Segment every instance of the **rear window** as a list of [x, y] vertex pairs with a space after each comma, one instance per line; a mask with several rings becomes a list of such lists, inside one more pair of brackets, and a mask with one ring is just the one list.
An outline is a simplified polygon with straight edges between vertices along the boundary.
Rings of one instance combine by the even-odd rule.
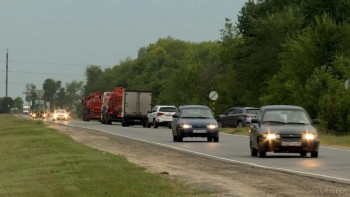
[[246, 110], [248, 114], [257, 114], [259, 111], [259, 109], [248, 109]]
[[173, 107], [161, 107], [159, 111], [162, 112], [176, 112], [177, 110], [177, 108]]

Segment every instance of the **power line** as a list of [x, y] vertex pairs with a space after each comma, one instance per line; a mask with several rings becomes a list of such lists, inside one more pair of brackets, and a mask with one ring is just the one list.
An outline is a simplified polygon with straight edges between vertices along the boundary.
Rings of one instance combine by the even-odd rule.
[[[41, 73], [35, 72], [19, 71], [15, 71], [11, 70], [13, 71], [9, 71], [7, 72], [13, 73], [17, 73], [30, 74], [45, 75], [55, 75], [70, 76], [85, 76], [83, 75], [67, 74], [63, 74], [57, 73], [53, 74], [51, 73]], [[4, 72], [6, 71], [2, 71], [0, 72]]]
[[87, 65], [80, 64], [68, 63], [61, 63], [49, 62], [35, 61], [19, 60], [8, 60], [11, 62], [29, 63], [36, 64], [44, 64], [59, 65], [74, 66], [81, 66], [86, 67]]

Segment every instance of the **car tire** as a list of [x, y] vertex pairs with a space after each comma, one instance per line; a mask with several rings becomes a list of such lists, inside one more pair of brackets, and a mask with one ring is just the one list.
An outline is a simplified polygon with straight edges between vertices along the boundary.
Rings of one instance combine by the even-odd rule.
[[300, 156], [303, 157], [305, 157], [307, 154], [307, 152], [303, 151], [301, 153], [300, 151]]
[[177, 140], [177, 136], [173, 135], [173, 142], [176, 142]]
[[154, 128], [158, 128], [158, 124], [156, 120], [153, 120], [153, 126]]
[[311, 153], [311, 157], [313, 158], [317, 158], [318, 156], [318, 151], [314, 151], [312, 152]]
[[258, 156], [258, 150], [252, 147], [252, 143], [250, 140], [250, 142], [251, 156], [254, 157]]
[[243, 121], [238, 121], [237, 124], [237, 128], [243, 128], [244, 126], [242, 122]]
[[261, 158], [265, 158], [266, 156], [266, 151], [264, 151], [260, 150], [259, 153], [259, 157]]
[[177, 136], [177, 142], [182, 142], [183, 141], [183, 137], [181, 136]]
[[151, 128], [151, 124], [147, 119], [147, 128]]
[[207, 137], [207, 141], [210, 142], [214, 141], [213, 140], [213, 138], [211, 137]]
[[169, 130], [170, 129], [172, 128], [171, 123], [168, 124], [168, 125]]
[[213, 142], [219, 142], [219, 137], [213, 137]]

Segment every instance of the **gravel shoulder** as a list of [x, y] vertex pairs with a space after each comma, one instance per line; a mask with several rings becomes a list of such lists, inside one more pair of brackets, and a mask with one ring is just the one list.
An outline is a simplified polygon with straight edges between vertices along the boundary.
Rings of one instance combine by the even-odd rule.
[[85, 129], [47, 122], [47, 126], [69, 136], [76, 141], [85, 145], [99, 150], [126, 157], [128, 161], [135, 164], [146, 168], [148, 172], [162, 174], [178, 180], [185, 183], [193, 188], [209, 190], [213, 192], [212, 196], [306, 196], [350, 196], [350, 190], [349, 185], [327, 181], [315, 178], [301, 176], [239, 164], [228, 163], [177, 151], [158, 146], [92, 130]]

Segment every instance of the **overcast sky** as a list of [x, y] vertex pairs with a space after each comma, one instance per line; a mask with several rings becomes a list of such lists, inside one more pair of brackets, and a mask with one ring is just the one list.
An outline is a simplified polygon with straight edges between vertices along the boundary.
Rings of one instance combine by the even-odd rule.
[[236, 22], [239, 11], [247, 0], [29, 0], [0, 0], [0, 97], [5, 97], [6, 57], [6, 49], [9, 49], [9, 77], [8, 96], [14, 98], [18, 96], [24, 97], [25, 83], [34, 83], [38, 89], [42, 89], [42, 83], [48, 78], [62, 81], [62, 85], [73, 80], [79, 80], [84, 81], [84, 72], [87, 65], [99, 65], [103, 68], [111, 67], [128, 57], [136, 58], [138, 49], [156, 41], [160, 38], [171, 36], [177, 39], [195, 42], [220, 40], [219, 29], [223, 29], [226, 17]]

